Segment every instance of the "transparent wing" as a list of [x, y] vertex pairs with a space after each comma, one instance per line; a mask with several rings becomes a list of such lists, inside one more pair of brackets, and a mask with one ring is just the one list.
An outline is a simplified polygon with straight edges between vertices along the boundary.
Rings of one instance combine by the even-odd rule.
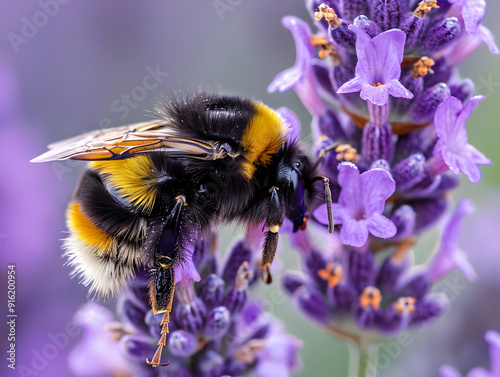
[[228, 150], [217, 141], [191, 139], [179, 137], [178, 132], [174, 132], [164, 120], [153, 120], [155, 121], [137, 123], [114, 128], [92, 131], [75, 137], [48, 145], [49, 150], [43, 154], [31, 160], [31, 162], [45, 162], [70, 159], [81, 160], [105, 160], [126, 158], [137, 154], [160, 151], [171, 157], [186, 157], [207, 160], [213, 160], [222, 158], [228, 154]]

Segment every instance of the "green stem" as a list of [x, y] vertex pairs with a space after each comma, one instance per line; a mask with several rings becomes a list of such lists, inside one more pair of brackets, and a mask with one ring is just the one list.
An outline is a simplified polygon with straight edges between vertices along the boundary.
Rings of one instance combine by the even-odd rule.
[[348, 343], [349, 347], [349, 377], [377, 377], [377, 368], [378, 344], [360, 344]]

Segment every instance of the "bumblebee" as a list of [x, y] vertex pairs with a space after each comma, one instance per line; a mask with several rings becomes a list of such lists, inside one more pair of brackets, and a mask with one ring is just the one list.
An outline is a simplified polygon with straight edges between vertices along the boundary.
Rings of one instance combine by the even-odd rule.
[[90, 291], [105, 297], [121, 291], [140, 267], [150, 271], [150, 301], [154, 313], [164, 313], [158, 349], [150, 364], [160, 366], [161, 351], [165, 343], [175, 286], [174, 268], [186, 260], [196, 237], [221, 222], [235, 221], [245, 225], [258, 226], [263, 223], [267, 231], [264, 238], [261, 265], [271, 282], [269, 267], [273, 261], [278, 241], [278, 233], [286, 215], [293, 224], [294, 231], [304, 228], [310, 204], [314, 202], [317, 190], [315, 182], [323, 180], [326, 203], [331, 203], [327, 178], [316, 177], [315, 167], [306, 156], [298, 142], [289, 138], [289, 127], [278, 113], [258, 101], [208, 93], [196, 93], [178, 98], [172, 98], [155, 106], [157, 120], [90, 132], [49, 146], [49, 150], [31, 162], [43, 162], [70, 159], [90, 161], [89, 166], [80, 181], [67, 211], [67, 226], [71, 234], [65, 241], [64, 248], [74, 274], [81, 276], [83, 284], [90, 285]]

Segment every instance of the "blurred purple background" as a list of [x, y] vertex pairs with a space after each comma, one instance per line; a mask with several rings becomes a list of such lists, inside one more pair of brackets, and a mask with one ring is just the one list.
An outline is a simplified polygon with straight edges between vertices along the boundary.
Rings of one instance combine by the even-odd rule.
[[[281, 23], [282, 15], [291, 14], [308, 19], [303, 1], [276, 0], [272, 1], [227, 0], [213, 1], [111, 1], [101, 2], [42, 0], [38, 2], [1, 2], [0, 7], [0, 206], [0, 261], [1, 313], [7, 313], [7, 264], [16, 263], [17, 295], [17, 371], [11, 375], [23, 375], [19, 367], [24, 366], [26, 375], [47, 376], [70, 376], [66, 363], [66, 355], [79, 338], [71, 324], [73, 312], [86, 300], [86, 289], [69, 278], [70, 268], [63, 266], [59, 240], [65, 237], [64, 211], [85, 164], [66, 162], [40, 165], [30, 164], [29, 160], [44, 151], [46, 144], [93, 129], [142, 121], [156, 99], [170, 91], [193, 90], [201, 85], [224, 92], [258, 99], [273, 107], [287, 106], [297, 112], [303, 123], [303, 136], [307, 136], [309, 116], [293, 93], [268, 95], [266, 88], [276, 73], [292, 65], [295, 58], [293, 40]], [[483, 187], [489, 185], [495, 202], [500, 181], [497, 140], [500, 132], [497, 127], [500, 78], [497, 59], [488, 55], [486, 47], [481, 47], [464, 69], [464, 73], [483, 86], [481, 92], [489, 97], [479, 108], [474, 121], [481, 127], [469, 130], [471, 142], [493, 160], [494, 165], [484, 169]], [[290, 331], [305, 340], [303, 375], [345, 375], [347, 347], [331, 339], [296, 315], [287, 301], [275, 306], [275, 314], [284, 318]], [[490, 0], [486, 25], [500, 37], [500, 24], [494, 20], [500, 5]], [[474, 202], [482, 204], [476, 187], [467, 184], [458, 196], [470, 192]], [[7, 329], [3, 324], [0, 328], [0, 341], [3, 356], [7, 343]], [[2, 357], [0, 375], [11, 373]], [[473, 336], [480, 341], [483, 329], [479, 327]], [[488, 244], [487, 248], [497, 252], [497, 244]], [[496, 283], [497, 302], [500, 285], [497, 274]], [[495, 328], [500, 329], [498, 314]], [[484, 360], [472, 360], [472, 366]]]

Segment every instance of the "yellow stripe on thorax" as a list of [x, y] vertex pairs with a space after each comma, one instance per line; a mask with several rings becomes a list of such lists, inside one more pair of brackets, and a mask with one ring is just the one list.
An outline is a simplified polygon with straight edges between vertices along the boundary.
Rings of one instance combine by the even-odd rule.
[[246, 176], [251, 179], [256, 168], [260, 165], [266, 165], [270, 162], [272, 157], [279, 149], [286, 139], [286, 133], [287, 127], [284, 121], [274, 110], [259, 102], [254, 103], [255, 114], [249, 122], [242, 139], [242, 144], [246, 153], [247, 160], [243, 164], [243, 171]]
[[78, 238], [94, 248], [99, 255], [110, 251], [113, 245], [113, 238], [103, 230], [94, 225], [82, 212], [78, 203], [72, 202], [69, 206], [67, 212], [67, 228]]
[[154, 165], [149, 156], [143, 155], [133, 157], [119, 160], [108, 160], [94, 161], [90, 163], [91, 168], [95, 169], [100, 173], [105, 175], [111, 184], [118, 192], [122, 196], [132, 204], [138, 207], [146, 213], [150, 213], [153, 208], [157, 194], [155, 187], [157, 180], [156, 172]]

